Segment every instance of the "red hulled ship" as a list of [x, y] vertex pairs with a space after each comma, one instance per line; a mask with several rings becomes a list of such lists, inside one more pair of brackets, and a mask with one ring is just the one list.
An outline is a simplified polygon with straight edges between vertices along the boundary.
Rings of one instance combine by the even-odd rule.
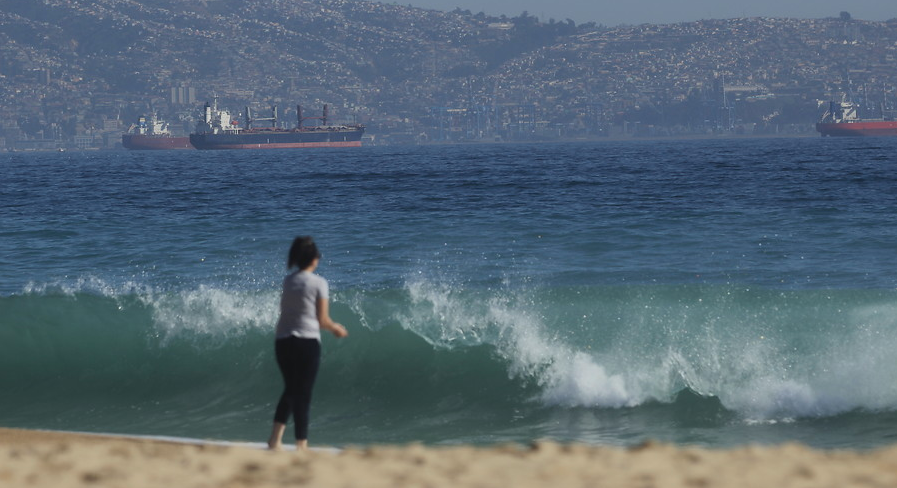
[[820, 121], [816, 125], [816, 129], [823, 136], [847, 136], [858, 137], [881, 136], [897, 136], [897, 120], [879, 119], [862, 119], [858, 117], [856, 104], [849, 102], [830, 102], [829, 107]]
[[193, 147], [190, 143], [189, 137], [178, 137], [171, 135], [168, 124], [159, 118], [154, 114], [148, 119], [144, 116], [140, 116], [136, 124], [132, 124], [127, 133], [122, 135], [122, 144], [126, 149], [133, 150], [157, 150], [180, 149], [192, 149]]

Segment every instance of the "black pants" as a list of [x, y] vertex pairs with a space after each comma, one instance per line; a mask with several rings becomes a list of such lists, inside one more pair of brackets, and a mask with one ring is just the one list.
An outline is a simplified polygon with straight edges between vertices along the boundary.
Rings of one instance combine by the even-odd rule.
[[320, 342], [316, 339], [309, 339], [294, 337], [280, 339], [275, 341], [275, 352], [277, 361], [284, 380], [285, 388], [277, 406], [274, 418], [275, 422], [287, 424], [291, 413], [294, 417], [296, 441], [308, 439], [309, 414], [312, 392], [319, 366], [321, 351]]

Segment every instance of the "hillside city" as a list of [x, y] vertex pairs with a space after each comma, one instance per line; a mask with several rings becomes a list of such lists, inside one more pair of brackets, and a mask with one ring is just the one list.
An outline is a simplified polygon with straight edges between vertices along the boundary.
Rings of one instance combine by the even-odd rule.
[[897, 104], [897, 19], [881, 22], [858, 20], [845, 11], [823, 19], [749, 18], [698, 21], [663, 25], [615, 26], [540, 18], [526, 13], [497, 17], [458, 9], [448, 12], [355, 0], [0, 0], [0, 150], [120, 149], [121, 135], [141, 116], [156, 114], [169, 122], [174, 135], [190, 134], [205, 103], [214, 99], [237, 114], [246, 106], [261, 114], [278, 105], [280, 126], [294, 127], [299, 105], [304, 113], [321, 111], [327, 104], [332, 121], [366, 125], [365, 144], [582, 140], [606, 138], [768, 135], [812, 135], [823, 103], [850, 99], [858, 103], [865, 117], [893, 117]]

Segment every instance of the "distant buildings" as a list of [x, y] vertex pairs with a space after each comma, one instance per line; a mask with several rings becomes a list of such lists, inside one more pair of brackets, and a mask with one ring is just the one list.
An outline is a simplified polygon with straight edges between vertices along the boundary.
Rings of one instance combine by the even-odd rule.
[[171, 95], [170, 102], [172, 106], [181, 106], [185, 105], [192, 106], [197, 103], [196, 90], [194, 87], [188, 86], [180, 86], [176, 87], [171, 87]]
[[122, 132], [141, 115], [160, 113], [179, 135], [191, 131], [202, 104], [216, 94], [221, 104], [238, 112], [245, 106], [266, 110], [272, 105], [314, 107], [330, 105], [332, 121], [366, 123], [368, 136], [378, 144], [571, 139], [708, 134], [809, 134], [818, 115], [817, 100], [853, 98], [870, 112], [885, 113], [897, 107], [897, 22], [866, 22], [849, 18], [801, 19], [750, 18], [611, 28], [539, 21], [534, 17], [499, 18], [462, 11], [444, 12], [355, 0], [297, 0], [242, 3], [240, 8], [225, 2], [210, 2], [176, 12], [149, 5], [124, 2], [55, 0], [41, 10], [55, 15], [55, 24], [27, 17], [33, 10], [8, 7], [0, 19], [0, 149], [109, 148], [117, 145]]

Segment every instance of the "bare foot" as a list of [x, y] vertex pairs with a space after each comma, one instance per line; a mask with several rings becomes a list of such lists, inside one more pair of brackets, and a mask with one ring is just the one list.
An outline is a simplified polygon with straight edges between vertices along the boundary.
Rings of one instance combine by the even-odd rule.
[[278, 451], [283, 450], [282, 443], [282, 437], [284, 433], [286, 425], [282, 423], [275, 422], [272, 427], [272, 431], [267, 443], [269, 450]]

